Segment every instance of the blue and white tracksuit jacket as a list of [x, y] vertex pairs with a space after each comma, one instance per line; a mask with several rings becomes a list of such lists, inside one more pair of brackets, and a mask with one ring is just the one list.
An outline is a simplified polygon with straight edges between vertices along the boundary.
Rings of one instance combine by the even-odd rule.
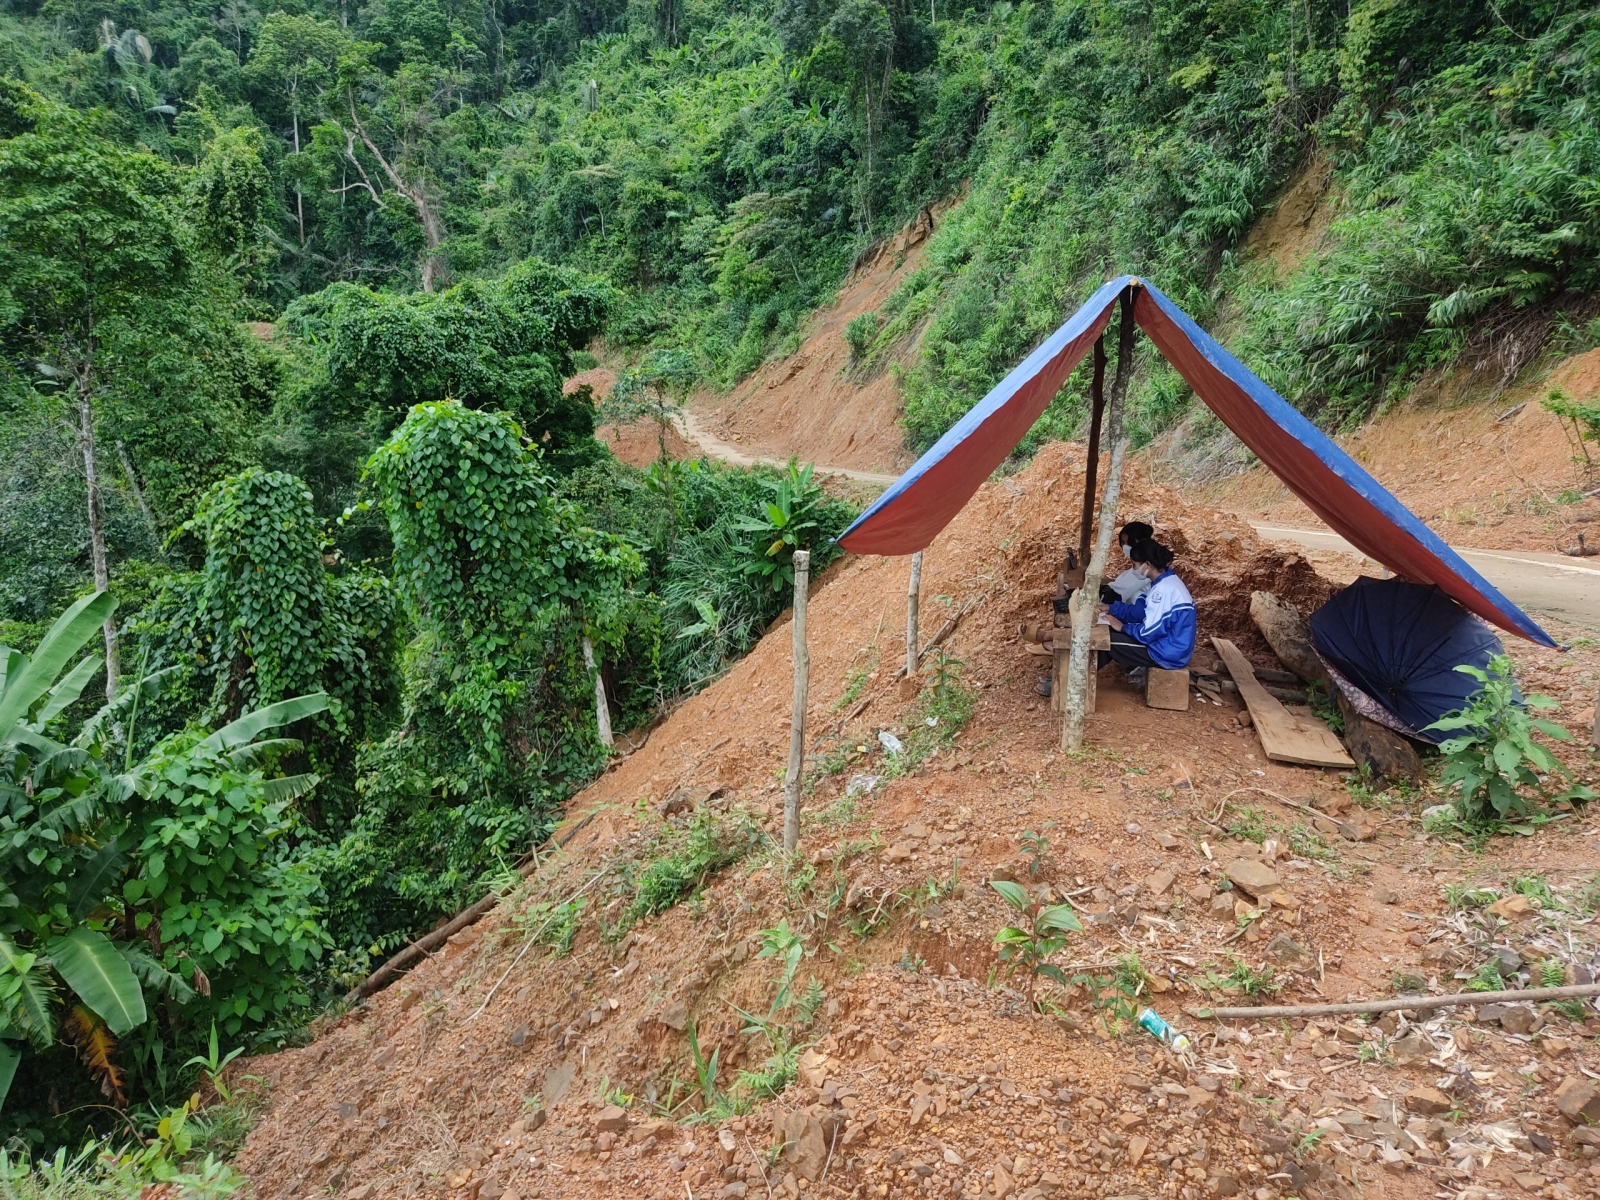
[[1148, 591], [1132, 603], [1114, 603], [1109, 606], [1109, 613], [1122, 622], [1125, 634], [1146, 645], [1154, 664], [1163, 669], [1176, 670], [1187, 667], [1194, 651], [1196, 639], [1196, 612], [1191, 594], [1178, 576], [1170, 568], [1157, 578]]

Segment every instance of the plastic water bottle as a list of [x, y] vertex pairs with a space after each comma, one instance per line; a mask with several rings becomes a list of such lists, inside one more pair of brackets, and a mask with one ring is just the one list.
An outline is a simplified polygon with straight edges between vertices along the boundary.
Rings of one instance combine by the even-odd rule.
[[1153, 1036], [1174, 1050], [1180, 1052], [1189, 1048], [1190, 1043], [1188, 1038], [1175, 1030], [1158, 1014], [1150, 1008], [1144, 1008], [1137, 1016], [1138, 1024]]

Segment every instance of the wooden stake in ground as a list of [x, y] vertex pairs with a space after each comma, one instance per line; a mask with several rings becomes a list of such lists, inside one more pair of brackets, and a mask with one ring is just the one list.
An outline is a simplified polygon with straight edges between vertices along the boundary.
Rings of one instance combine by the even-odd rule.
[[1106, 358], [1103, 335], [1095, 344], [1093, 350], [1093, 369], [1091, 395], [1091, 418], [1088, 439], [1084, 495], [1080, 526], [1080, 538], [1078, 556], [1078, 568], [1086, 571], [1091, 552], [1091, 541], [1098, 473], [1102, 425], [1105, 405], [1104, 382]]
[[794, 681], [789, 760], [784, 799], [784, 848], [786, 854], [792, 854], [797, 847], [799, 835], [799, 796], [804, 763], [806, 707], [809, 665], [806, 638], [806, 612], [809, 582], [809, 550], [796, 550], [793, 555], [794, 587], [792, 622], [792, 648], [794, 668]]
[[596, 700], [596, 710], [598, 737], [603, 745], [611, 747], [615, 744], [603, 678], [598, 668], [590, 637], [584, 636], [581, 643], [586, 669], [593, 675]]
[[924, 552], [918, 551], [911, 556], [907, 598], [906, 658], [906, 679], [915, 679], [919, 666], [918, 639], [918, 625], [920, 582]]
[[1092, 630], [1096, 617], [1095, 610], [1117, 516], [1127, 442], [1123, 427], [1125, 398], [1130, 375], [1134, 334], [1133, 299], [1131, 287], [1122, 293], [1118, 362], [1109, 403], [1109, 432], [1112, 448], [1104, 498], [1101, 503], [1095, 548], [1086, 569], [1083, 584], [1072, 596], [1072, 632], [1063, 706], [1062, 749], [1070, 753], [1080, 750], [1084, 739]]

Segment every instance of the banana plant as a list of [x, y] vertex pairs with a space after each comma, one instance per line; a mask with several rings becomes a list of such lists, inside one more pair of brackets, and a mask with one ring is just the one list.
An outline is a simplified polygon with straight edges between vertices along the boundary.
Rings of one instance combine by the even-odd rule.
[[[124, 1103], [121, 1072], [115, 1061], [116, 1040], [147, 1021], [146, 986], [184, 1004], [195, 994], [188, 984], [137, 943], [108, 936], [118, 928], [106, 905], [120, 894], [131, 860], [117, 839], [128, 825], [123, 802], [151, 788], [130, 752], [117, 773], [101, 757], [111, 705], [90, 718], [70, 745], [47, 734], [46, 728], [79, 698], [102, 664], [93, 653], [68, 666], [114, 611], [115, 599], [102, 591], [77, 600], [52, 626], [31, 656], [0, 645], [0, 1106], [8, 1093], [25, 1045], [44, 1051], [63, 1039], [70, 1041], [109, 1099]], [[199, 741], [196, 753], [244, 769], [270, 749], [293, 745], [285, 739], [261, 739], [262, 734], [327, 709], [330, 697], [319, 693], [278, 702], [243, 716]], [[261, 786], [269, 801], [291, 800], [310, 790], [317, 777], [302, 775], [264, 781]], [[149, 677], [136, 684], [126, 707], [118, 704], [118, 717], [132, 723]]]

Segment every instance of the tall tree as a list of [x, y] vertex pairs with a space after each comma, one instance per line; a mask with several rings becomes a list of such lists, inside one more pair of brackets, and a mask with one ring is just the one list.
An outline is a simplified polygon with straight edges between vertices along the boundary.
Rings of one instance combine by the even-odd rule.
[[[75, 435], [85, 478], [93, 575], [97, 590], [109, 587], [96, 438], [96, 408], [108, 384], [108, 350], [148, 306], [183, 288], [191, 264], [174, 206], [176, 175], [157, 157], [123, 148], [98, 135], [92, 116], [72, 112], [12, 83], [0, 92], [0, 129], [17, 132], [0, 140], [0, 338], [10, 356], [33, 368], [28, 374], [61, 380], [70, 397], [67, 416]], [[108, 615], [104, 623], [107, 697], [114, 698], [120, 669], [116, 623]]]
[[[252, 85], [280, 96], [290, 116], [292, 149], [297, 157], [301, 152], [300, 120], [309, 107], [314, 111], [320, 95], [332, 80], [339, 55], [350, 40], [335, 22], [276, 11], [263, 22], [246, 68], [246, 77]], [[303, 248], [306, 242], [304, 199], [299, 181], [295, 182], [295, 209], [300, 244]]]

